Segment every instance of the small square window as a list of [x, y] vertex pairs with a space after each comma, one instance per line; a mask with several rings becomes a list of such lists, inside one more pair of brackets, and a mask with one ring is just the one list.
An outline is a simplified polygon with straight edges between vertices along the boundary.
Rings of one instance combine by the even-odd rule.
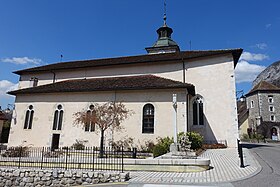
[[268, 96], [268, 101], [269, 103], [273, 103], [273, 96]]
[[271, 115], [270, 118], [271, 121], [275, 121], [275, 116], [273, 115]]
[[269, 106], [269, 110], [270, 112], [274, 112], [274, 106]]
[[251, 101], [251, 108], [254, 108], [254, 101]]

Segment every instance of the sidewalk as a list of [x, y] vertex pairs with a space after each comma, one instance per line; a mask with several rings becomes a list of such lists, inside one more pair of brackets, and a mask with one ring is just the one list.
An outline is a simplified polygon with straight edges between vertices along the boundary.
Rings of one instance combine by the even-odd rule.
[[129, 183], [133, 184], [134, 183], [147, 183], [151, 184], [156, 183], [161, 184], [165, 183], [172, 184], [198, 184], [221, 183], [230, 182], [240, 180], [251, 177], [257, 174], [262, 169], [260, 165], [250, 153], [248, 149], [243, 148], [244, 156], [244, 162], [245, 168], [240, 168], [240, 161], [238, 156], [237, 149], [233, 148], [224, 149], [208, 150], [201, 155], [201, 157], [206, 158], [210, 158], [211, 162], [212, 169], [203, 172], [187, 173], [161, 172], [130, 172], [130, 178]]

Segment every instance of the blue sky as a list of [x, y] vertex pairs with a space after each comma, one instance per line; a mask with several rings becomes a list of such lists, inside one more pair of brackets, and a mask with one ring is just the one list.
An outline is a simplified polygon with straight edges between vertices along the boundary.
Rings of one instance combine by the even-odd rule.
[[[146, 54], [144, 48], [152, 45], [157, 38], [156, 29], [163, 24], [163, 0], [85, 0], [81, 1], [67, 0], [42, 0], [38, 1], [34, 0], [17, 1], [13, 0], [1, 0], [0, 5], [0, 104], [5, 109], [8, 103], [14, 103], [14, 98], [5, 94], [7, 90], [14, 89], [19, 78], [13, 71], [36, 66], [59, 62], [61, 53], [64, 61], [66, 61]], [[167, 24], [174, 29], [173, 38], [179, 45], [182, 50], [189, 50], [191, 40], [193, 50], [200, 50], [234, 48], [243, 48], [245, 52], [236, 70], [237, 82], [237, 90], [242, 90], [246, 93], [251, 88], [251, 82], [258, 73], [270, 64], [280, 59], [279, 53], [280, 45], [279, 37], [280, 29], [280, 15], [279, 11], [280, 1], [276, 0], [210, 0], [167, 0]]]

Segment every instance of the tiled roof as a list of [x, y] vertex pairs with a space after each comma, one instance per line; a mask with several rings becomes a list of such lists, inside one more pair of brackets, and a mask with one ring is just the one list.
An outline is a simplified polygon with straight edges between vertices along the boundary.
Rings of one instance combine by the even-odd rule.
[[179, 60], [181, 61], [182, 59], [186, 60], [191, 59], [202, 57], [206, 57], [215, 55], [228, 54], [233, 54], [234, 64], [235, 66], [243, 50], [244, 49], [227, 49], [225, 50], [216, 50], [194, 51], [185, 51], [173, 53], [157, 54], [150, 54], [135, 56], [121, 57], [113, 58], [109, 58], [89, 60], [77, 61], [63, 62], [37, 67], [16, 71], [14, 73], [21, 75], [21, 74], [31, 72], [51, 71], [67, 69], [85, 68], [92, 67], [98, 67], [118, 65], [125, 65], [141, 63], [149, 63], [153, 62], [154, 63], [159, 62], [161, 63]]
[[157, 89], [166, 89], [183, 88], [187, 89], [190, 94], [195, 95], [195, 87], [191, 84], [185, 83], [151, 75], [142, 75], [140, 76], [114, 77], [104, 78], [80, 79], [76, 79], [57, 82], [52, 84], [48, 84], [35, 87], [28, 88], [7, 92], [12, 95], [22, 94], [45, 93], [72, 92], [82, 92], [103, 91], [126, 90], [134, 90]]
[[265, 126], [270, 127], [276, 126], [280, 127], [280, 122], [264, 121], [262, 121], [261, 124], [261, 126]]
[[257, 91], [268, 92], [280, 92], [280, 88], [276, 86], [265, 81], [262, 81], [256, 85], [247, 95], [246, 93], [246, 96], [251, 95], [254, 93], [259, 92]]

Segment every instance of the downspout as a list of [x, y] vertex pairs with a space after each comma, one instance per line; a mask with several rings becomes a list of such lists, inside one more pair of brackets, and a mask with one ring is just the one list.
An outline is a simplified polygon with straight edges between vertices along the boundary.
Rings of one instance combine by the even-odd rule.
[[184, 132], [187, 133], [188, 131], [188, 118], [189, 120], [188, 115], [188, 102], [189, 104], [188, 100], [189, 96], [187, 88], [186, 91], [186, 95], [185, 110], [186, 111], [185, 118], [185, 127]]
[[56, 75], [54, 71], [51, 71], [52, 74], [53, 72], [53, 83], [55, 83]]
[[183, 83], [185, 83], [185, 66], [184, 59], [181, 55], [181, 57], [183, 68]]

